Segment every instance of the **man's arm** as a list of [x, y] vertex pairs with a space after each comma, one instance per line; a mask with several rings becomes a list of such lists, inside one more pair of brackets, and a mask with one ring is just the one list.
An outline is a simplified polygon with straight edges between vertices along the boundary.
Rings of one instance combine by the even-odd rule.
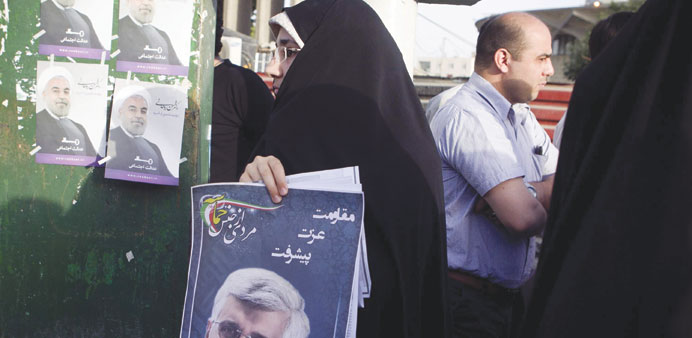
[[552, 174], [546, 177], [545, 177], [543, 181], [531, 182], [529, 183], [536, 189], [537, 193], [537, 199], [541, 204], [547, 212], [550, 208], [550, 202], [552, 194], [554, 179], [555, 174]]
[[[540, 124], [533, 113], [529, 111], [527, 122], [533, 137], [533, 143], [534, 149], [541, 149], [541, 154], [534, 154], [541, 165], [540, 171], [543, 176], [541, 181], [533, 182], [529, 183], [536, 188], [538, 199], [546, 210], [549, 210], [552, 193], [554, 178], [554, 174], [556, 170], [559, 151], [557, 147], [552, 143], [550, 138], [545, 130]], [[561, 121], [564, 122], [564, 115]], [[557, 129], [555, 135], [557, 138]]]
[[[522, 178], [518, 177], [503, 182], [497, 185], [487, 192], [477, 204], [475, 210], [478, 211], [484, 209], [485, 202], [494, 212], [496, 217], [509, 232], [521, 236], [531, 236], [539, 234], [544, 228], [547, 218], [547, 211], [539, 200], [531, 195], [524, 183]], [[533, 184], [536, 188], [539, 199], [541, 195], [547, 195], [549, 200], [549, 194], [544, 191], [544, 182], [538, 182], [540, 188]]]

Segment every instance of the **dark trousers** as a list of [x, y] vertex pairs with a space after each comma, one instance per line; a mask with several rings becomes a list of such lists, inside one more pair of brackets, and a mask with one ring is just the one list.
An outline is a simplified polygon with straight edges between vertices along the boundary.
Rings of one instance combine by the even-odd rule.
[[[448, 294], [452, 317], [452, 338], [507, 338], [512, 337], [518, 323], [513, 318], [521, 318], [522, 306], [520, 295], [488, 295], [482, 291], [466, 285], [449, 277], [448, 282], [449, 287]], [[518, 311], [513, 311], [516, 307]]]

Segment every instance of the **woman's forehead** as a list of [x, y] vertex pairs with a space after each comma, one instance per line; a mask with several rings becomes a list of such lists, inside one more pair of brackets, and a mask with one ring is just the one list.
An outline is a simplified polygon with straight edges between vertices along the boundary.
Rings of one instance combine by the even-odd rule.
[[296, 46], [298, 45], [291, 35], [283, 28], [281, 28], [278, 35], [277, 40], [277, 44], [280, 46], [294, 45]]

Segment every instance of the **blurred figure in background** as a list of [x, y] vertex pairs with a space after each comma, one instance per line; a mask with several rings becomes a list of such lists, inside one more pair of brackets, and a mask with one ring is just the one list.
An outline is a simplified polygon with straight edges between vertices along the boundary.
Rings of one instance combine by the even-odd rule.
[[[252, 71], [233, 64], [228, 60], [218, 57], [222, 47], [221, 39], [223, 35], [222, 14], [217, 15], [213, 100], [211, 151], [210, 182], [232, 182], [237, 181], [249, 159], [251, 152], [264, 132], [273, 104], [273, 98], [267, 86], [257, 74]], [[219, 2], [217, 13], [222, 13], [222, 2]]]
[[[598, 22], [592, 29], [589, 40], [589, 56], [592, 61], [595, 58], [626, 24], [629, 19], [633, 16], [634, 12], [619, 12], [609, 16], [609, 17]], [[564, 114], [556, 126], [554, 133], [553, 142], [556, 147], [560, 147], [561, 140], [567, 113]]]

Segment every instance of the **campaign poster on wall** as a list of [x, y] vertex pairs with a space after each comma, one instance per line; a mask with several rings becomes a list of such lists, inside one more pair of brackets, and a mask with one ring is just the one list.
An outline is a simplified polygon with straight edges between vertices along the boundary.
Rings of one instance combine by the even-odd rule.
[[116, 70], [125, 72], [129, 71], [141, 73], [187, 76], [189, 64], [193, 8], [193, 0], [120, 0], [118, 28], [118, 48], [119, 52], [116, 57]]
[[105, 155], [107, 112], [108, 65], [37, 61], [36, 109], [36, 145], [41, 147], [36, 156], [37, 163], [89, 166], [96, 165], [97, 160]]
[[192, 187], [192, 243], [188, 284], [181, 328], [181, 337], [234, 337], [243, 336], [304, 338], [309, 337], [353, 337], [355, 333], [355, 316], [358, 304], [359, 243], [362, 229], [363, 203], [363, 192], [332, 191], [292, 188], [280, 204], [273, 204], [264, 186], [259, 184], [219, 183]]
[[180, 154], [181, 150], [185, 112], [187, 105], [187, 97], [185, 88], [177, 86], [144, 82], [129, 81], [124, 79], [116, 79], [107, 148], [107, 157], [105, 178], [165, 185], [178, 185]]
[[41, 27], [45, 32], [39, 39], [39, 54], [75, 57], [91, 59], [101, 59], [102, 55], [108, 60], [111, 44], [113, 13], [113, 0], [42, 0], [40, 7], [40, 19]]

